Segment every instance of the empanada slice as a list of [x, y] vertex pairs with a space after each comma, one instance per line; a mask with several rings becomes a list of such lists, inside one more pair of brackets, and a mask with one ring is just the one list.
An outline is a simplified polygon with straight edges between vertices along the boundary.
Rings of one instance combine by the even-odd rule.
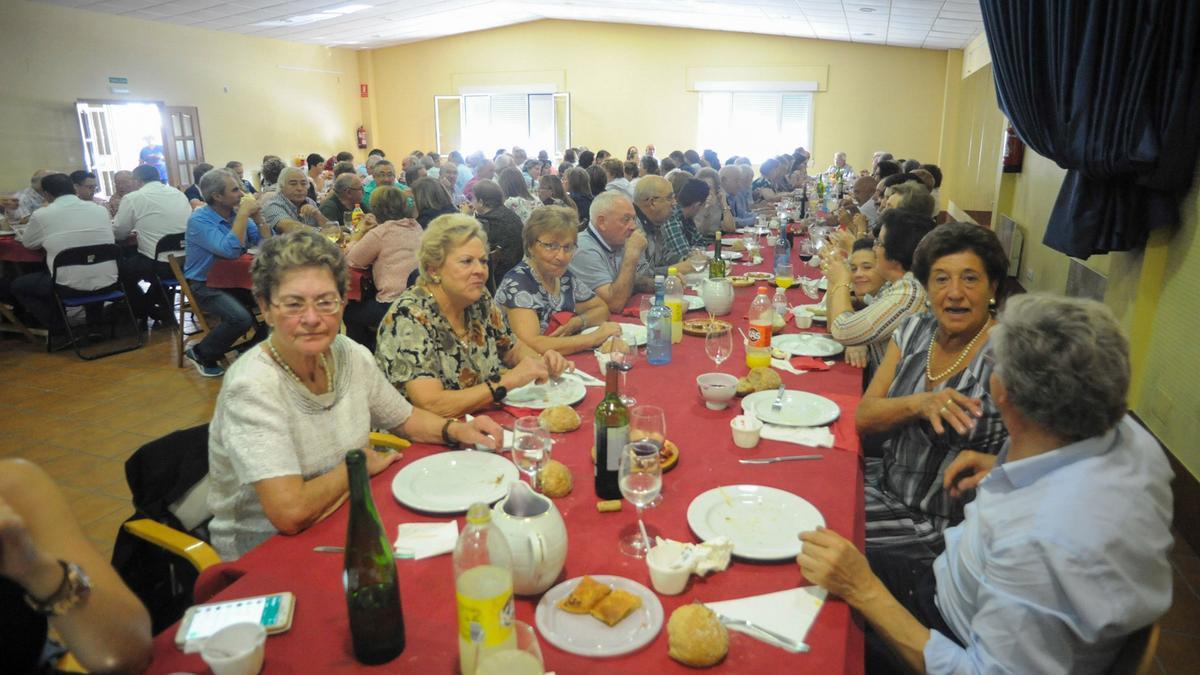
[[584, 576], [575, 589], [558, 603], [559, 608], [571, 613], [582, 614], [587, 614], [601, 601], [612, 592], [612, 588], [596, 581], [589, 576]]
[[591, 609], [591, 615], [610, 626], [614, 626], [642, 605], [641, 598], [637, 595], [619, 589], [613, 591], [605, 597]]

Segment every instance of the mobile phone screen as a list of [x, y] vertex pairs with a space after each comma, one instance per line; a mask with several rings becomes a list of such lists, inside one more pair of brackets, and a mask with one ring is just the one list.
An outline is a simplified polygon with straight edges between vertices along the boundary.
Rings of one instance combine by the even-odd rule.
[[204, 639], [226, 626], [237, 623], [259, 623], [265, 627], [273, 626], [279, 621], [284, 599], [284, 595], [272, 595], [197, 607], [194, 612], [184, 642]]

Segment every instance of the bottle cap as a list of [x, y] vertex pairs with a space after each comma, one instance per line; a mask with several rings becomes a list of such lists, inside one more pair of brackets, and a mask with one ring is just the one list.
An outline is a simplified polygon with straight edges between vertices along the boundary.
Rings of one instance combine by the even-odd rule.
[[668, 269], [668, 275], [673, 276], [677, 275], [678, 272], [676, 267], [671, 265]]
[[768, 288], [765, 286], [759, 286], [756, 292], [760, 295], [766, 295], [768, 292]]
[[467, 520], [469, 524], [486, 524], [490, 522], [490, 517], [491, 511], [487, 504], [481, 503], [476, 503], [471, 505], [467, 513]]

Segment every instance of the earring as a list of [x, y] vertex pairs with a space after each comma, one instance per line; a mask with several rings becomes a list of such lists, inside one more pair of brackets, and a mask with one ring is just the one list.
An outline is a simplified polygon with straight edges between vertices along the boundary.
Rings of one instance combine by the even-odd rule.
[[996, 304], [996, 300], [994, 296], [990, 298], [989, 299], [989, 305], [991, 306], [995, 306]]
[[432, 275], [431, 276], [431, 282], [435, 285], [440, 285], [441, 281], [442, 281], [440, 275], [434, 274]]

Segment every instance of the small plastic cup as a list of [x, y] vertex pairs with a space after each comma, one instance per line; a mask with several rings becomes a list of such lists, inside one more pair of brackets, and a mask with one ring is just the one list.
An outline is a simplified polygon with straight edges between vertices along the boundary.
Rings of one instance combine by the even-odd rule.
[[733, 418], [730, 423], [734, 444], [740, 448], [747, 449], [756, 447], [759, 442], [763, 423], [759, 420], [744, 415], [740, 415]]
[[796, 306], [792, 311], [795, 324], [798, 329], [806, 329], [811, 328], [813, 321], [813, 314], [807, 310]]
[[677, 595], [685, 589], [691, 573], [690, 569], [680, 565], [683, 547], [679, 542], [664, 541], [648, 550], [646, 559], [653, 588], [659, 593], [665, 595]]
[[212, 635], [206, 640], [201, 650], [201, 657], [211, 669], [214, 675], [257, 675], [263, 667], [266, 631], [260, 624], [246, 622], [232, 624], [223, 628]]

